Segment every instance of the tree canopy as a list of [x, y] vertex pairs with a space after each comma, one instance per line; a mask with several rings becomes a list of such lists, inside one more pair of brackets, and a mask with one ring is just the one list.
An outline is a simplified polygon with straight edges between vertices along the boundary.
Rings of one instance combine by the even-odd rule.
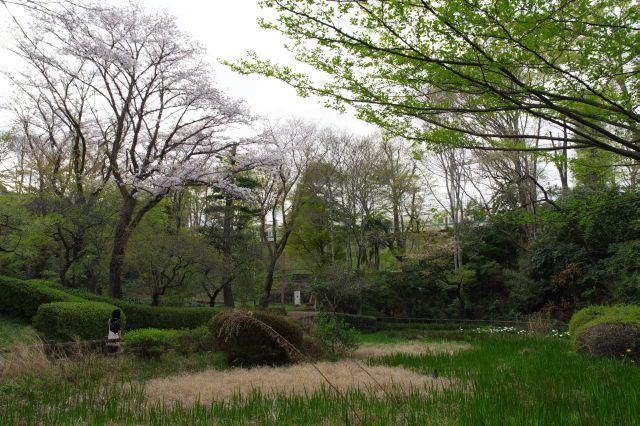
[[[428, 0], [334, 1], [262, 0], [261, 6], [276, 12], [274, 19], [261, 19], [260, 26], [278, 31], [291, 41], [287, 46], [298, 60], [311, 66], [330, 78], [321, 81], [259, 57], [256, 53], [249, 52], [249, 57], [231, 64], [236, 71], [276, 77], [296, 87], [301, 95], [315, 94], [327, 98], [327, 103], [337, 108], [352, 105], [360, 118], [378, 125], [393, 133], [418, 141], [488, 149], [523, 149], [546, 150], [595, 147], [640, 160], [639, 95], [640, 9], [636, 0], [459, 0], [437, 1]], [[494, 117], [512, 113], [528, 119], [528, 123], [510, 131], [497, 131], [485, 125]]]

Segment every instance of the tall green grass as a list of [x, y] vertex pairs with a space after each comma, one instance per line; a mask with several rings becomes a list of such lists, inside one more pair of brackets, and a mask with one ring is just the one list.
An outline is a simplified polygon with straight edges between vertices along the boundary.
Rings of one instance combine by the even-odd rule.
[[33, 328], [26, 322], [16, 319], [10, 318], [0, 314], [0, 347], [9, 346], [22, 343], [32, 343], [37, 340], [37, 334]]
[[213, 354], [207, 354], [195, 359], [173, 356], [149, 363], [128, 359], [109, 360], [112, 364], [99, 360], [59, 368], [44, 376], [26, 376], [0, 383], [0, 424], [139, 424], [180, 425], [221, 424], [310, 425], [314, 424], [419, 425], [625, 425], [638, 424], [640, 417], [640, 368], [623, 361], [583, 358], [571, 353], [568, 340], [511, 336], [478, 336], [466, 338], [474, 348], [453, 355], [395, 356], [374, 359], [369, 363], [402, 366], [430, 375], [436, 368], [440, 376], [455, 378], [459, 385], [427, 397], [417, 393], [380, 396], [367, 392], [351, 391], [342, 396], [326, 389], [318, 393], [300, 396], [264, 395], [257, 393], [231, 401], [184, 406], [145, 400], [142, 388], [145, 379], [187, 370], [192, 371], [220, 364], [207, 361]]

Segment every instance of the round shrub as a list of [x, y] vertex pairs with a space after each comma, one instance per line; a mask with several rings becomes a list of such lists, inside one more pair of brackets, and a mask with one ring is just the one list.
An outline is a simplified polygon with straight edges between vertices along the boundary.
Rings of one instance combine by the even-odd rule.
[[55, 288], [48, 282], [41, 280], [24, 280], [8, 277], [0, 276], [0, 312], [14, 318], [20, 318], [26, 321], [31, 322], [40, 305], [53, 302], [83, 302], [82, 298], [71, 295], [61, 290]]
[[[58, 302], [43, 304], [39, 307], [36, 314], [33, 318], [33, 326], [46, 340], [71, 341], [76, 339], [87, 340], [105, 339], [108, 331], [108, 322], [112, 313], [118, 307], [105, 303], [84, 301], [86, 302]], [[127, 321], [123, 311], [120, 320], [123, 330]]]
[[600, 323], [585, 328], [578, 337], [575, 342], [575, 348], [577, 353], [584, 355], [604, 357], [620, 357], [636, 361], [640, 361], [640, 323]]
[[177, 330], [148, 328], [133, 330], [123, 335], [123, 346], [126, 351], [135, 353], [146, 358], [156, 358], [168, 350], [176, 347], [176, 337], [181, 333]]
[[615, 316], [621, 318], [636, 318], [640, 319], [640, 307], [632, 305], [620, 306], [608, 306], [598, 305], [596, 306], [590, 306], [576, 312], [571, 319], [568, 326], [568, 331], [571, 336], [575, 336], [579, 329], [595, 319], [607, 316]]
[[629, 305], [627, 306], [595, 306], [583, 309], [575, 314], [570, 323], [570, 333], [573, 340], [574, 349], [577, 353], [594, 356], [623, 357], [627, 359], [637, 359], [640, 348], [640, 307]]
[[297, 321], [286, 317], [262, 312], [240, 311], [224, 311], [214, 315], [209, 324], [209, 328], [216, 342], [217, 347], [225, 353], [229, 361], [250, 364], [277, 364], [291, 361], [291, 357], [287, 350], [287, 344], [282, 342], [282, 338], [295, 347], [300, 347], [303, 335], [302, 329]]

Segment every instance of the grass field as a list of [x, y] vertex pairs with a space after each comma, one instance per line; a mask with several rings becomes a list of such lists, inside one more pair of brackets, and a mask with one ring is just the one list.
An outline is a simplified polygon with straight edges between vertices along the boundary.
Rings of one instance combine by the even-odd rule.
[[9, 346], [22, 343], [32, 342], [38, 337], [31, 326], [21, 321], [12, 319], [6, 316], [0, 315], [0, 347]]
[[[262, 394], [257, 391], [215, 402], [201, 400], [194, 404], [161, 401], [147, 396], [143, 387], [146, 381], [178, 374], [229, 368], [219, 354], [200, 354], [187, 357], [169, 354], [156, 361], [144, 361], [129, 357], [112, 359], [90, 358], [49, 365], [46, 369], [0, 379], [0, 424], [163, 424], [255, 424], [278, 425], [284, 424], [449, 425], [630, 425], [640, 423], [640, 368], [620, 360], [582, 358], [572, 353], [568, 339], [536, 338], [517, 336], [466, 334], [461, 350], [385, 356], [359, 361], [370, 366], [378, 365], [407, 368], [414, 372], [431, 376], [435, 369], [445, 385], [437, 393], [414, 389], [353, 389], [337, 393], [324, 385], [318, 391], [299, 394]], [[402, 345], [410, 341], [405, 336], [420, 334], [420, 329], [400, 332], [396, 329], [373, 334], [362, 334], [360, 339], [368, 344]], [[430, 339], [420, 337], [419, 343]], [[440, 339], [439, 345], [448, 344]]]

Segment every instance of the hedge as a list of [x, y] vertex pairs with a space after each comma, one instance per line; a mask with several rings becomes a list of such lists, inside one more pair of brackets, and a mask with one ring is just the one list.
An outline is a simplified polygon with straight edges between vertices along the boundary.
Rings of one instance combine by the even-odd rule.
[[13, 318], [20, 318], [26, 321], [31, 322], [40, 305], [53, 302], [82, 302], [83, 299], [52, 287], [51, 283], [43, 280], [23, 280], [15, 278], [0, 276], [0, 313], [5, 314]]
[[119, 307], [127, 313], [128, 323], [128, 329], [152, 328], [163, 329], [191, 329], [206, 326], [213, 315], [220, 311], [219, 308], [203, 307], [160, 307], [138, 304], [89, 293], [77, 291], [73, 293], [86, 299], [111, 304]]
[[323, 317], [333, 317], [341, 320], [345, 323], [360, 331], [368, 332], [372, 332], [378, 330], [378, 323], [376, 317], [372, 316], [364, 315], [357, 315], [341, 313], [329, 313], [327, 312], [318, 314], [318, 316]]
[[570, 322], [570, 334], [573, 340], [574, 351], [582, 355], [625, 357], [636, 358], [640, 357], [640, 306], [597, 306], [586, 308], [574, 314]]
[[[108, 322], [112, 313], [117, 307], [109, 304], [97, 302], [83, 301], [79, 302], [57, 302], [42, 304], [33, 318], [33, 326], [45, 339], [50, 340], [69, 341], [77, 339], [86, 340], [102, 339], [106, 338], [108, 331]], [[123, 330], [126, 324], [126, 315], [122, 311], [120, 321]]]
[[148, 328], [171, 329], [191, 329], [206, 325], [215, 313], [220, 311], [214, 308], [201, 308], [157, 307], [126, 303], [118, 304], [126, 311], [129, 319], [129, 329]]
[[302, 347], [303, 335], [299, 322], [281, 315], [275, 315], [263, 312], [237, 311], [224, 311], [214, 315], [209, 324], [209, 328], [218, 348], [226, 354], [228, 362], [238, 362], [248, 364], [278, 364], [292, 361], [287, 353], [278, 341], [276, 336], [271, 334], [252, 319], [257, 319], [270, 327], [291, 344], [298, 348]]

